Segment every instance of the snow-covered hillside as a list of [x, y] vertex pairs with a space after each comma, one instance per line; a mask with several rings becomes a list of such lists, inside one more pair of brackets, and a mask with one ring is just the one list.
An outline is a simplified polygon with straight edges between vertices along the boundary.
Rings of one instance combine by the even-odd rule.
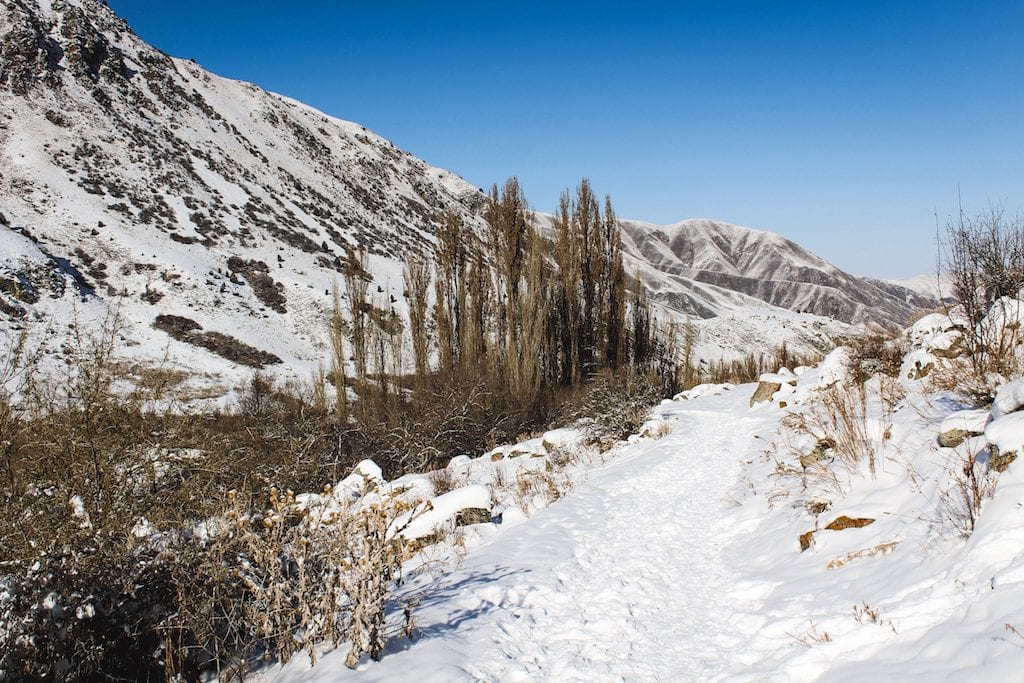
[[912, 278], [901, 280], [888, 280], [890, 284], [896, 285], [916, 292], [922, 296], [933, 299], [940, 299], [955, 300], [953, 286], [947, 277], [940, 277], [934, 274], [922, 274]]
[[902, 323], [914, 308], [925, 307], [932, 303], [931, 299], [889, 283], [850, 275], [779, 235], [700, 218], [663, 226], [633, 221], [623, 221], [627, 250], [652, 268], [650, 283], [656, 297], [676, 309], [705, 319], [738, 308], [751, 308], [754, 303], [766, 303], [792, 311], [805, 312], [849, 322], [864, 323], [885, 320]]
[[[0, 8], [0, 325], [15, 330], [36, 319], [58, 329], [74, 318], [92, 325], [116, 308], [122, 320], [121, 334], [139, 359], [161, 359], [210, 374], [210, 382], [229, 384], [249, 370], [205, 348], [168, 335], [156, 316], [179, 316], [206, 335], [225, 335], [250, 358], [276, 356], [285, 370], [304, 378], [324, 354], [324, 321], [339, 272], [350, 266], [349, 248], [368, 248], [379, 306], [404, 305], [398, 258], [406, 249], [429, 250], [442, 211], [454, 211], [472, 225], [481, 225], [482, 192], [448, 171], [434, 168], [367, 130], [248, 84], [216, 77], [191, 61], [171, 58], [142, 41], [106, 5], [96, 0], [4, 0]], [[631, 270], [638, 269], [668, 314], [702, 319], [701, 352], [713, 360], [789, 341], [794, 352], [819, 349], [846, 327], [821, 316], [848, 322], [902, 322], [914, 307], [931, 303], [903, 289], [849, 276], [775, 235], [704, 221], [664, 227], [625, 221], [625, 248]]]

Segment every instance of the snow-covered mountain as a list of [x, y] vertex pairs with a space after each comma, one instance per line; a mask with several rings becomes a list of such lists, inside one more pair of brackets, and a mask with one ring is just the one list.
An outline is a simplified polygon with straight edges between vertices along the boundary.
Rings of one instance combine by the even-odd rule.
[[[240, 374], [239, 360], [255, 365], [279, 360], [297, 374], [305, 374], [324, 354], [324, 319], [351, 247], [366, 247], [381, 304], [403, 302], [398, 258], [407, 249], [429, 249], [442, 211], [455, 211], [479, 226], [484, 193], [452, 173], [428, 165], [367, 130], [250, 84], [217, 77], [190, 61], [172, 58], [135, 36], [126, 23], [99, 0], [1, 0], [0, 27], [0, 326], [16, 330], [35, 318], [58, 328], [74, 318], [92, 323], [117, 310], [126, 344], [138, 358], [166, 357], [185, 366], [230, 378]], [[626, 220], [623, 225], [626, 257], [668, 312], [702, 318], [701, 352], [730, 356], [788, 338], [796, 349], [818, 345], [851, 322], [902, 322], [916, 308], [932, 302], [904, 288], [849, 275], [776, 235], [709, 221], [689, 221], [664, 227]]]
[[921, 274], [911, 278], [902, 280], [888, 280], [888, 283], [909, 289], [927, 298], [955, 299], [953, 284], [947, 276], [940, 277], [935, 274]]
[[674, 309], [703, 318], [709, 318], [740, 308], [750, 308], [763, 303], [793, 311], [805, 312], [855, 323], [886, 321], [903, 322], [912, 309], [932, 304], [926, 296], [891, 283], [850, 275], [779, 235], [705, 219], [695, 219], [664, 226], [634, 221], [623, 221], [626, 250], [649, 266], [650, 283], [658, 299]]

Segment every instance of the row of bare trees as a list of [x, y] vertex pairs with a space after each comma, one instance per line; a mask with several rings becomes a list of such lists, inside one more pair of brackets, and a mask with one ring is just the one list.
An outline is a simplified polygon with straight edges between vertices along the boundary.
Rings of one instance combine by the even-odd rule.
[[[351, 254], [345, 280], [345, 301], [337, 297], [331, 322], [332, 357], [330, 377], [337, 396], [335, 410], [339, 421], [413, 430], [420, 436], [405, 448], [420, 452], [418, 466], [432, 464], [423, 452], [437, 458], [544, 426], [571, 394], [597, 376], [655, 375], [662, 392], [674, 388], [676, 373], [673, 342], [655, 319], [643, 286], [627, 287], [619, 226], [610, 199], [599, 200], [587, 180], [562, 196], [558, 211], [550, 222], [534, 216], [516, 178], [491, 190], [480, 227], [468, 224], [458, 213], [445, 213], [438, 228], [436, 249], [430, 254], [408, 253], [404, 268], [405, 315], [399, 316], [387, 301], [372, 301], [365, 255]], [[438, 410], [438, 397], [447, 397], [448, 414]]]

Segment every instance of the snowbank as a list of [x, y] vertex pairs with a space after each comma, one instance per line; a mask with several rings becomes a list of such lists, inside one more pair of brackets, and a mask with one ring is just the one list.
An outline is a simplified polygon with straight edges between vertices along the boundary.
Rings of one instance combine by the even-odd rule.
[[1024, 406], [1024, 379], [1018, 379], [1008, 383], [998, 391], [994, 400], [991, 412], [993, 419], [996, 419], [1019, 410]]
[[1011, 452], [1020, 452], [1024, 446], [1024, 412], [1017, 412], [994, 419], [984, 428], [984, 435], [987, 442], [997, 447], [1002, 455]]
[[490, 511], [492, 504], [491, 494], [488, 488], [482, 485], [471, 485], [454, 490], [430, 500], [396, 518], [389, 531], [389, 535], [397, 534], [408, 540], [418, 540], [435, 534], [438, 530], [451, 524], [459, 513], [465, 510], [475, 509]]

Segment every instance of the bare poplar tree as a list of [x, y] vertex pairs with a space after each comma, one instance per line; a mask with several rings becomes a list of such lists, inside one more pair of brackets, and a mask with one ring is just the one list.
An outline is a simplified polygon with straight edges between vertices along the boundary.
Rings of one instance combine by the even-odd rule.
[[357, 252], [350, 252], [348, 265], [345, 271], [344, 276], [349, 308], [349, 336], [357, 384], [364, 384], [368, 375], [369, 342], [368, 337], [368, 317], [370, 306], [368, 299], [369, 275], [367, 271], [368, 257], [365, 250], [361, 249]]
[[428, 324], [429, 300], [429, 292], [431, 285], [431, 269], [422, 257], [409, 252], [406, 256], [404, 271], [404, 294], [408, 304], [409, 326], [417, 382], [422, 383], [428, 371], [429, 346], [430, 342]]
[[349, 416], [349, 411], [346, 380], [346, 370], [347, 356], [345, 350], [346, 327], [342, 311], [341, 303], [336, 285], [333, 294], [332, 312], [329, 325], [330, 343], [331, 381], [336, 394], [335, 405], [336, 420], [340, 424], [347, 424]]

